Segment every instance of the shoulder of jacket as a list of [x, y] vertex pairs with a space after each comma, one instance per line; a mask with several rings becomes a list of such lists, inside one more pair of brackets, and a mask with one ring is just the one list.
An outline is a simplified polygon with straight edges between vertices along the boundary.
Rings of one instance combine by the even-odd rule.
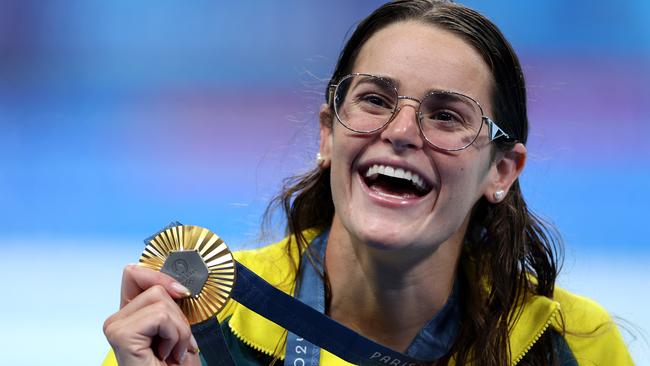
[[[290, 236], [281, 241], [259, 249], [240, 251], [233, 253], [235, 259], [273, 286], [289, 295], [293, 293], [298, 265], [301, 254], [294, 237]], [[285, 330], [276, 324], [236, 302], [231, 298], [222, 311], [216, 316], [220, 322], [229, 317], [228, 325], [235, 337], [251, 348], [268, 355], [283, 357], [284, 349], [279, 346], [286, 336]], [[319, 233], [316, 231], [307, 231], [302, 234], [308, 243]]]
[[[269, 283], [278, 289], [288, 294], [292, 293], [294, 288], [296, 275], [301, 253], [297, 246], [295, 236], [289, 236], [275, 243], [255, 249], [236, 251], [232, 253], [235, 260], [248, 268]], [[219, 322], [232, 315], [237, 305], [235, 301], [230, 300], [218, 315]], [[303, 235], [308, 243], [321, 232], [311, 229], [303, 232]]]
[[561, 316], [554, 319], [553, 328], [563, 335], [579, 364], [618, 365], [634, 365], [620, 332], [615, 322], [607, 310], [601, 305], [590, 298], [572, 293], [557, 286], [552, 299], [560, 304]]
[[588, 332], [592, 332], [604, 324], [612, 322], [612, 318], [606, 309], [601, 305], [595, 301], [587, 297], [576, 294], [556, 286], [552, 299], [560, 304], [562, 319], [565, 323], [566, 331]]
[[287, 267], [298, 266], [298, 255], [293, 254], [295, 248], [291, 248], [294, 240], [293, 237], [287, 237], [280, 241], [257, 249], [237, 251], [233, 253], [234, 259], [264, 278], [269, 277], [275, 277], [271, 274], [278, 270], [286, 273]]

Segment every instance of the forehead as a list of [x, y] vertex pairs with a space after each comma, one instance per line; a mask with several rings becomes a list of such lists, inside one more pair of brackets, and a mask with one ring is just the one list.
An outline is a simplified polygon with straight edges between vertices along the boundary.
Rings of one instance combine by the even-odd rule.
[[425, 23], [413, 21], [395, 23], [381, 29], [369, 38], [362, 47], [355, 61], [352, 71], [386, 76], [396, 81], [400, 93], [415, 96], [421, 95], [432, 89], [455, 91], [471, 96], [489, 108], [489, 97], [492, 84], [492, 76], [488, 66], [477, 51], [460, 37], [450, 32]]

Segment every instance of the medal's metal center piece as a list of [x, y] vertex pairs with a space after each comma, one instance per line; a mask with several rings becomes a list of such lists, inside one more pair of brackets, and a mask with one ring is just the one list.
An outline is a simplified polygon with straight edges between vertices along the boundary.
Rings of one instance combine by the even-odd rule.
[[204, 261], [196, 250], [184, 250], [171, 252], [165, 261], [160, 271], [171, 276], [184, 286], [190, 290], [192, 297], [198, 297], [208, 277], [209, 271]]

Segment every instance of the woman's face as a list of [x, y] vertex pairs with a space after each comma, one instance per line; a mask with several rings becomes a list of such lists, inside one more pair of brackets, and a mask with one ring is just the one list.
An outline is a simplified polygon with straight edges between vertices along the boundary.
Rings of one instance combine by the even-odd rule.
[[[421, 135], [415, 116], [418, 104], [410, 100], [401, 100], [401, 111], [386, 128], [375, 134], [357, 134], [340, 125], [327, 105], [321, 109], [321, 153], [331, 167], [331, 184], [336, 217], [353, 240], [364, 242], [381, 249], [397, 249], [406, 247], [435, 249], [444, 242], [461, 242], [469, 219], [470, 211], [479, 198], [484, 195], [491, 201], [497, 189], [507, 189], [516, 176], [504, 184], [499, 157], [493, 162], [491, 144], [487, 136], [487, 128], [483, 128], [478, 139], [466, 149], [456, 152], [439, 151], [427, 144]], [[396, 23], [379, 30], [363, 45], [351, 71], [388, 77], [396, 81], [399, 94], [421, 99], [430, 90], [454, 91], [470, 96], [482, 104], [485, 114], [491, 117], [490, 94], [492, 78], [489, 68], [474, 49], [454, 34], [420, 22], [411, 21]], [[421, 192], [407, 180], [390, 179], [378, 174], [365, 177], [372, 166], [381, 166], [404, 170], [420, 177], [427, 188]]]

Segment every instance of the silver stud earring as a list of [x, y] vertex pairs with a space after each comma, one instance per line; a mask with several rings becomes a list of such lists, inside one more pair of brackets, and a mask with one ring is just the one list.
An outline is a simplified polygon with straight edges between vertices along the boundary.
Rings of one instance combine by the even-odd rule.
[[316, 160], [318, 166], [322, 165], [325, 160], [322, 156], [320, 152], [316, 154]]
[[499, 190], [495, 192], [494, 193], [494, 198], [496, 201], [500, 201], [504, 198], [505, 192], [503, 190]]

